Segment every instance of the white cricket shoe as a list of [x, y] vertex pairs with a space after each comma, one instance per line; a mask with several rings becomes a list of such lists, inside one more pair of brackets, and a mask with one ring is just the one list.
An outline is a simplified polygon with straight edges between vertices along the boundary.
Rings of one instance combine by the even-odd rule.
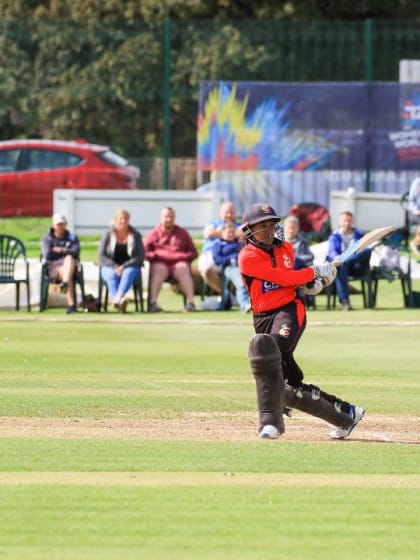
[[349, 427], [345, 428], [336, 428], [335, 430], [331, 431], [329, 435], [333, 439], [343, 439], [349, 436], [354, 429], [358, 424], [363, 417], [365, 412], [363, 408], [352, 405], [351, 406], [349, 413], [353, 419], [353, 423]]
[[259, 437], [265, 439], [278, 439], [279, 435], [279, 431], [278, 430], [275, 426], [271, 425], [265, 425], [259, 434]]

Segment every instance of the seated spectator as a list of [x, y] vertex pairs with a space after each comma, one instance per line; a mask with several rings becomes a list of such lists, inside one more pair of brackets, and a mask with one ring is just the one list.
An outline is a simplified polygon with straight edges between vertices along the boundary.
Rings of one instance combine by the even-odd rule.
[[295, 255], [295, 270], [297, 270], [311, 266], [313, 264], [314, 256], [311, 250], [310, 250], [308, 242], [304, 239], [300, 232], [300, 224], [299, 219], [294, 216], [287, 216], [283, 225], [284, 236], [286, 241], [290, 243], [293, 247]]
[[198, 270], [205, 283], [217, 294], [221, 294], [221, 267], [215, 264], [213, 259], [212, 246], [221, 236], [222, 226], [228, 222], [233, 222], [236, 229], [236, 236], [239, 240], [243, 235], [240, 222], [236, 220], [236, 209], [232, 202], [227, 201], [221, 205], [219, 213], [219, 218], [210, 222], [204, 229], [204, 241], [201, 254], [197, 264]]
[[415, 258], [419, 259], [420, 255], [420, 226], [419, 224], [416, 228], [414, 235], [411, 241], [410, 242], [410, 247], [412, 251]]
[[420, 223], [420, 176], [412, 182], [410, 187], [408, 199], [408, 209], [411, 216], [411, 220], [414, 224], [416, 223]]
[[150, 262], [150, 274], [149, 295], [151, 312], [159, 312], [164, 311], [157, 302], [157, 299], [163, 283], [169, 279], [174, 279], [179, 285], [180, 290], [185, 296], [186, 300], [185, 311], [195, 311], [193, 278], [191, 272], [191, 263], [198, 255], [196, 248], [190, 235], [186, 230], [175, 224], [176, 213], [171, 207], [166, 207], [161, 210], [160, 223], [147, 234], [144, 242], [146, 259]]
[[100, 242], [98, 254], [101, 268], [101, 277], [106, 283], [115, 309], [125, 314], [128, 302], [126, 294], [131, 288], [135, 280], [139, 277], [144, 258], [144, 249], [141, 234], [130, 225], [130, 213], [126, 210], [120, 209], [115, 212], [112, 224], [112, 228], [104, 234]]
[[74, 291], [73, 278], [80, 252], [80, 245], [78, 237], [67, 230], [67, 221], [64, 215], [57, 213], [53, 217], [53, 226], [45, 236], [42, 241], [42, 258], [47, 264], [49, 277], [57, 282], [61, 282], [60, 287], [61, 291], [66, 294], [67, 300], [67, 306], [66, 313], [71, 314], [77, 312], [77, 306], [74, 297]]
[[[249, 312], [251, 309], [249, 294], [242, 280], [242, 276], [238, 267], [238, 256], [240, 251], [243, 247], [243, 244], [237, 240], [235, 224], [232, 222], [228, 222], [221, 227], [221, 238], [215, 240], [212, 249], [214, 263], [218, 266], [222, 267], [225, 277], [229, 279], [235, 287], [236, 291], [236, 295], [241, 311], [245, 313]], [[224, 309], [229, 309], [232, 305], [231, 298], [231, 294], [224, 294], [222, 305]]]
[[[361, 277], [368, 273], [371, 250], [367, 249], [350, 258], [349, 260], [337, 267], [336, 286], [337, 294], [342, 305], [342, 310], [352, 310], [349, 295], [350, 292], [348, 278], [350, 276]], [[340, 214], [339, 226], [335, 231], [331, 233], [328, 239], [328, 247], [327, 260], [332, 261], [352, 244], [363, 236], [363, 232], [357, 229], [354, 225], [353, 213], [345, 211]]]

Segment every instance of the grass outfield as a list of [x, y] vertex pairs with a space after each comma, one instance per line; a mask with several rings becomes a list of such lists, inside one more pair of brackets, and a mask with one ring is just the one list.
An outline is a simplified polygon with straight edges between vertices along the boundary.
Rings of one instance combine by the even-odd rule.
[[308, 381], [366, 407], [366, 416], [347, 441], [330, 441], [328, 425], [299, 413], [286, 420], [286, 432], [279, 441], [261, 441], [256, 436], [257, 421], [254, 385], [246, 358], [248, 340], [252, 333], [251, 318], [236, 311], [181, 313], [181, 298], [171, 293], [162, 295], [167, 314], [155, 315], [129, 313], [123, 317], [115, 313], [65, 316], [62, 309], [37, 313], [0, 311], [0, 339], [2, 343], [0, 370], [0, 558], [5, 559], [100, 560], [133, 559], [243, 559], [348, 560], [356, 558], [414, 560], [418, 555], [418, 521], [420, 514], [419, 309], [403, 309], [397, 284], [381, 284], [377, 310], [361, 310], [358, 296], [354, 297], [355, 312], [326, 311], [322, 304], [308, 314], [309, 325], [296, 354]]

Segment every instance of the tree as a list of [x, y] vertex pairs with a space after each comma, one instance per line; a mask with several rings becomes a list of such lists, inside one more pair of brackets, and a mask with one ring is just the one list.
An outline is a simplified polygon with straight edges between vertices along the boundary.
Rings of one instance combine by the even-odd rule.
[[[384, 36], [375, 36], [374, 45], [382, 55], [375, 65], [378, 79], [395, 79], [398, 57], [409, 57], [420, 51], [419, 26], [412, 20], [419, 15], [418, 0], [295, 0], [274, 2], [265, 0], [253, 3], [243, 0], [125, 0], [2, 0], [0, 6], [0, 137], [33, 136], [71, 138], [82, 137], [92, 141], [108, 144], [127, 156], [160, 155], [163, 150], [165, 87], [165, 64], [170, 63], [171, 153], [178, 156], [194, 156], [198, 94], [201, 80], [261, 80], [294, 81], [365, 79], [365, 26], [353, 20], [369, 17], [394, 18], [384, 26]], [[163, 19], [171, 20], [170, 52], [165, 52]], [[406, 26], [397, 26], [395, 18], [409, 16]]]

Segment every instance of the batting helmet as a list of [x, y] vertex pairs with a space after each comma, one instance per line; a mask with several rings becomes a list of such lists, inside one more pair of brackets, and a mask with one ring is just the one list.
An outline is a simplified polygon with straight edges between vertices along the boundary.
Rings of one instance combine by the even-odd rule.
[[255, 237], [251, 227], [264, 221], [280, 222], [281, 218], [272, 207], [264, 203], [257, 203], [249, 207], [243, 215], [243, 224], [242, 229], [247, 240], [254, 245], [260, 248], [267, 250], [271, 249], [272, 246], [281, 244], [284, 237], [281, 226], [276, 224], [275, 238], [271, 238], [268, 244], [262, 241], [258, 241]]
[[272, 207], [267, 204], [263, 203], [258, 203], [250, 206], [245, 212], [243, 216], [243, 220], [244, 226], [251, 226], [259, 223], [265, 221], [274, 221], [279, 222], [281, 218]]

